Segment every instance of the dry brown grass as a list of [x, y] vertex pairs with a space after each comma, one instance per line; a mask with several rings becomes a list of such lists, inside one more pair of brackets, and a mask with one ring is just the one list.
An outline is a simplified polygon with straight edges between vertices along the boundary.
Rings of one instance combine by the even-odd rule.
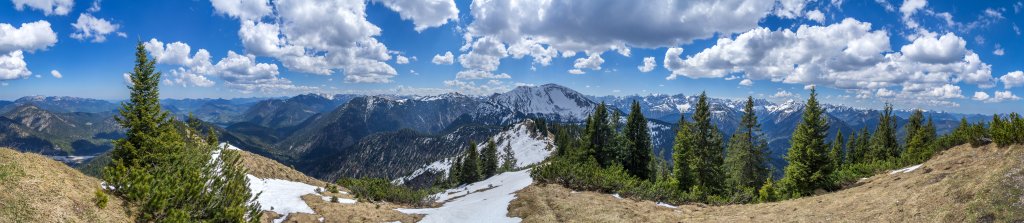
[[109, 200], [106, 208], [99, 208], [94, 204], [95, 191], [100, 188], [100, 180], [87, 176], [76, 170], [71, 168], [64, 164], [37, 154], [19, 152], [5, 148], [0, 148], [0, 222], [130, 222], [134, 220], [126, 213], [123, 201], [114, 196], [108, 196]]
[[653, 202], [616, 199], [609, 195], [591, 192], [574, 193], [568, 189], [557, 185], [533, 185], [517, 193], [518, 197], [509, 207], [510, 215], [523, 218], [525, 222], [959, 222], [982, 221], [1020, 221], [1024, 212], [1024, 197], [1022, 193], [1024, 173], [1024, 147], [998, 148], [990, 145], [978, 148], [960, 146], [946, 151], [925, 163], [921, 168], [909, 173], [890, 174], [884, 173], [869, 178], [861, 185], [834, 193], [773, 203], [723, 206], [683, 205], [676, 209], [658, 206]]
[[[339, 198], [345, 198], [352, 199], [351, 195], [338, 193], [306, 194], [301, 198], [314, 210], [315, 214], [299, 213], [293, 213], [288, 215], [283, 222], [294, 222], [298, 223], [319, 222], [322, 217], [324, 222], [392, 222], [396, 221], [408, 223], [415, 222], [422, 218], [422, 216], [404, 214], [393, 209], [400, 208], [400, 206], [388, 203], [376, 203], [358, 202], [354, 204], [334, 203], [325, 200], [321, 197], [337, 196]], [[280, 217], [276, 212], [265, 211], [261, 219], [262, 222], [269, 222], [273, 219]]]
[[261, 178], [279, 179], [305, 183], [316, 186], [323, 187], [327, 184], [325, 182], [312, 177], [310, 177], [292, 168], [284, 165], [274, 160], [255, 154], [246, 151], [236, 150], [240, 152], [241, 162], [242, 166], [246, 168], [249, 174]]

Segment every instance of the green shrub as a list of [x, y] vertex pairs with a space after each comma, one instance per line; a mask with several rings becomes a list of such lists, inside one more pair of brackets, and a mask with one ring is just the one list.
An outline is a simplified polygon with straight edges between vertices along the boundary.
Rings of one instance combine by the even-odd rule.
[[331, 203], [338, 203], [339, 201], [338, 197], [336, 196], [332, 196], [330, 200]]
[[107, 208], [106, 207], [109, 201], [108, 195], [101, 189], [96, 189], [95, 192], [94, 202], [97, 207], [101, 209]]
[[596, 191], [606, 193], [617, 193], [623, 197], [642, 200], [649, 200], [677, 204], [689, 201], [696, 201], [688, 194], [679, 192], [671, 182], [666, 180], [654, 181], [641, 180], [627, 173], [621, 165], [612, 165], [607, 168], [601, 168], [594, 158], [581, 162], [564, 158], [555, 158], [546, 164], [535, 167], [531, 172], [531, 176], [539, 183], [547, 183], [558, 184], [574, 190]]
[[425, 189], [421, 190], [412, 189], [407, 187], [391, 184], [388, 180], [377, 178], [349, 178], [339, 180], [338, 184], [342, 185], [349, 189], [357, 198], [372, 201], [383, 201], [402, 204], [417, 205], [424, 205], [433, 202], [427, 198], [431, 191]]
[[339, 193], [339, 190], [337, 186], [332, 184], [328, 184], [327, 187], [326, 186], [328, 192], [333, 193]]
[[888, 161], [880, 161], [848, 164], [844, 166], [832, 176], [837, 185], [844, 186], [854, 183], [865, 177], [869, 177], [886, 171], [904, 167], [906, 164], [897, 159], [893, 159]]

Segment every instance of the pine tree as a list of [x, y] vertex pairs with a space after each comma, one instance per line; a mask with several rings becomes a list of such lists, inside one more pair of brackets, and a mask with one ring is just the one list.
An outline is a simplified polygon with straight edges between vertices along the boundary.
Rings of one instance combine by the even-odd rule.
[[466, 184], [476, 182], [480, 180], [480, 173], [479, 169], [481, 165], [479, 161], [479, 154], [477, 150], [476, 143], [471, 141], [466, 151], [460, 167], [460, 173], [459, 175], [461, 184]]
[[865, 162], [867, 154], [870, 149], [870, 139], [872, 138], [871, 134], [866, 126], [861, 129], [861, 130], [856, 143], [856, 147], [854, 151], [850, 155], [851, 159], [851, 163], [858, 163]]
[[689, 143], [692, 141], [691, 137], [690, 125], [687, 121], [684, 115], [681, 114], [676, 135], [674, 140], [672, 157], [673, 165], [673, 180], [675, 184], [680, 191], [689, 191], [694, 183], [690, 161], [693, 156], [693, 145]]
[[501, 157], [502, 163], [501, 167], [501, 171], [510, 171], [516, 168], [517, 162], [514, 151], [512, 150], [511, 145], [505, 145], [507, 146], [503, 148], [503, 153]]
[[827, 154], [828, 149], [826, 146], [825, 139], [829, 125], [821, 107], [816, 99], [816, 90], [812, 87], [809, 99], [805, 106], [801, 121], [792, 135], [791, 144], [786, 157], [789, 164], [784, 168], [784, 177], [780, 181], [782, 194], [787, 197], [797, 197], [810, 194], [817, 189], [826, 189], [832, 187], [827, 177], [831, 174]]
[[730, 139], [728, 143], [725, 161], [724, 170], [726, 174], [726, 184], [732, 188], [739, 190], [745, 188], [757, 189], [769, 176], [767, 158], [767, 144], [761, 135], [760, 128], [753, 106], [753, 97], [748, 97], [739, 127]]
[[617, 151], [614, 151], [614, 140], [615, 134], [613, 129], [609, 124], [609, 117], [606, 106], [602, 101], [597, 107], [589, 119], [585, 130], [586, 154], [596, 159], [602, 167], [606, 167], [616, 162], [618, 157]]
[[464, 154], [461, 154], [452, 158], [452, 163], [449, 169], [448, 174], [448, 183], [454, 186], [462, 184], [462, 177], [460, 176], [462, 171], [462, 163], [464, 158]]
[[722, 143], [722, 136], [715, 125], [711, 123], [711, 115], [710, 106], [707, 100], [706, 93], [702, 93], [699, 97], [693, 117], [694, 121], [693, 125], [690, 129], [692, 133], [690, 142], [693, 146], [689, 164], [691, 169], [694, 182], [694, 192], [699, 195], [709, 195], [722, 194], [724, 187], [724, 175], [722, 169], [723, 159], [722, 152], [723, 148]]
[[481, 173], [483, 176], [483, 178], [487, 178], [496, 175], [498, 170], [498, 161], [497, 147], [493, 140], [488, 140], [487, 144], [480, 154], [481, 168]]
[[831, 144], [831, 148], [829, 152], [828, 156], [830, 163], [830, 167], [832, 170], [832, 172], [838, 171], [841, 167], [844, 162], [845, 157], [843, 153], [843, 147], [844, 139], [841, 130], [837, 130], [836, 137]]
[[762, 203], [766, 202], [770, 202], [774, 201], [779, 200], [779, 194], [778, 196], [777, 186], [771, 177], [768, 177], [761, 187], [758, 191], [758, 197], [757, 201]]
[[[135, 67], [130, 74], [131, 83], [128, 87], [131, 92], [129, 100], [121, 104], [119, 115], [114, 118], [117, 123], [127, 130], [124, 138], [113, 141], [116, 148], [111, 153], [111, 168], [136, 169], [145, 166], [153, 166], [157, 161], [159, 155], [176, 152], [160, 150], [163, 148], [175, 148], [162, 146], [179, 140], [168, 112], [161, 110], [159, 99], [159, 81], [162, 74], [155, 70], [155, 61], [149, 59], [148, 54], [140, 42], [136, 49], [136, 56]], [[116, 187], [122, 186], [125, 179], [115, 178], [106, 179], [109, 185]]]
[[132, 83], [129, 87], [131, 93], [129, 101], [123, 103], [116, 121], [126, 130], [126, 137], [115, 141], [111, 163], [105, 168], [103, 177], [114, 193], [135, 206], [136, 219], [141, 222], [258, 222], [259, 206], [249, 191], [245, 168], [241, 167], [239, 152], [214, 147], [217, 143], [215, 133], [211, 130], [204, 136], [197, 129], [201, 123], [192, 116], [187, 124], [176, 121], [163, 111], [159, 103], [159, 81], [160, 73], [155, 70], [154, 61], [150, 60], [142, 44], [138, 43], [136, 49], [136, 65], [130, 77]]
[[639, 102], [633, 101], [626, 125], [623, 133], [626, 139], [626, 145], [628, 145], [625, 152], [626, 156], [623, 160], [623, 165], [629, 173], [641, 179], [648, 180], [652, 178], [652, 172], [650, 168], [650, 163], [652, 159], [651, 140], [647, 121], [641, 112]]
[[927, 124], [921, 123], [924, 121], [923, 112], [919, 110], [915, 110], [908, 120], [907, 129], [906, 150], [902, 156], [904, 160], [913, 163], [917, 163], [925, 160], [930, 157], [934, 149], [935, 129], [930, 117]]
[[870, 149], [866, 155], [867, 161], [885, 161], [898, 156], [901, 151], [896, 135], [896, 120], [892, 113], [893, 111], [892, 105], [887, 103], [883, 112], [880, 116], [879, 123], [871, 139]]
[[631, 147], [629, 139], [626, 136], [623, 131], [620, 131], [619, 120], [621, 120], [621, 114], [618, 110], [614, 110], [609, 118], [608, 124], [612, 130], [613, 137], [611, 141], [611, 146], [605, 151], [607, 151], [613, 154], [610, 158], [613, 159], [610, 163], [613, 165], [624, 165], [629, 154], [629, 150]]
[[908, 146], [912, 139], [912, 138], [916, 136], [919, 132], [918, 131], [922, 128], [924, 124], [924, 120], [923, 111], [919, 109], [915, 109], [909, 117], [905, 127], [906, 131], [906, 135], [904, 139], [904, 144]]
[[860, 136], [855, 132], [851, 136], [847, 138], [847, 140], [844, 153], [844, 157], [843, 161], [840, 166], [850, 164], [856, 163], [855, 157], [857, 144]]

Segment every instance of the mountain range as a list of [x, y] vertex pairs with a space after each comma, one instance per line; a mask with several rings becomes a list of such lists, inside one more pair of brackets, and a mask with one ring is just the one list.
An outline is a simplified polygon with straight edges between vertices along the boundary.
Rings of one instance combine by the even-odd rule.
[[[306, 94], [288, 98], [190, 99], [165, 99], [161, 101], [166, 110], [181, 118], [191, 113], [219, 131], [223, 141], [294, 167], [310, 176], [328, 180], [344, 177], [382, 177], [394, 179], [408, 175], [420, 167], [454, 156], [465, 149], [471, 141], [481, 142], [524, 120], [539, 118], [556, 123], [581, 123], [602, 102], [608, 104], [610, 109], [625, 114], [631, 102], [637, 100], [649, 122], [655, 154], [669, 160], [679, 116], [691, 117], [698, 98], [694, 95], [590, 96], [560, 85], [547, 84], [536, 86], [521, 86], [507, 92], [484, 96], [474, 96], [452, 93], [430, 96], [365, 95], [340, 94], [336, 95]], [[122, 136], [123, 132], [113, 121], [119, 102], [83, 98], [30, 96], [13, 101], [0, 101], [0, 144], [49, 155], [95, 156], [111, 149], [110, 140]], [[789, 138], [799, 121], [804, 107], [803, 103], [791, 100], [780, 104], [758, 98], [754, 104], [764, 136], [768, 139], [772, 162], [779, 170], [786, 164], [782, 157], [789, 145]], [[847, 136], [865, 127], [872, 130], [877, 123], [880, 111], [836, 105], [824, 104], [831, 129], [830, 134], [841, 131]], [[714, 123], [727, 137], [737, 129], [745, 100], [709, 98]], [[940, 133], [951, 131], [963, 117], [973, 122], [989, 119], [987, 115], [959, 114], [929, 111], [924, 115], [932, 117]], [[898, 126], [902, 128], [909, 111], [896, 111]]]

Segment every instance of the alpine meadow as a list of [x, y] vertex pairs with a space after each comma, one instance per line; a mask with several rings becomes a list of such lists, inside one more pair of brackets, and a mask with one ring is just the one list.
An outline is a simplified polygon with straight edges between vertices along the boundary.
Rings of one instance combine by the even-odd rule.
[[176, 1], [12, 0], [0, 6], [0, 223], [45, 222], [468, 222], [1024, 222], [1024, 102], [1024, 55], [1024, 0], [970, 2], [917, 0], [835, 1], [787, 0], [672, 0], [650, 1], [578, 0], [228, 0]]

